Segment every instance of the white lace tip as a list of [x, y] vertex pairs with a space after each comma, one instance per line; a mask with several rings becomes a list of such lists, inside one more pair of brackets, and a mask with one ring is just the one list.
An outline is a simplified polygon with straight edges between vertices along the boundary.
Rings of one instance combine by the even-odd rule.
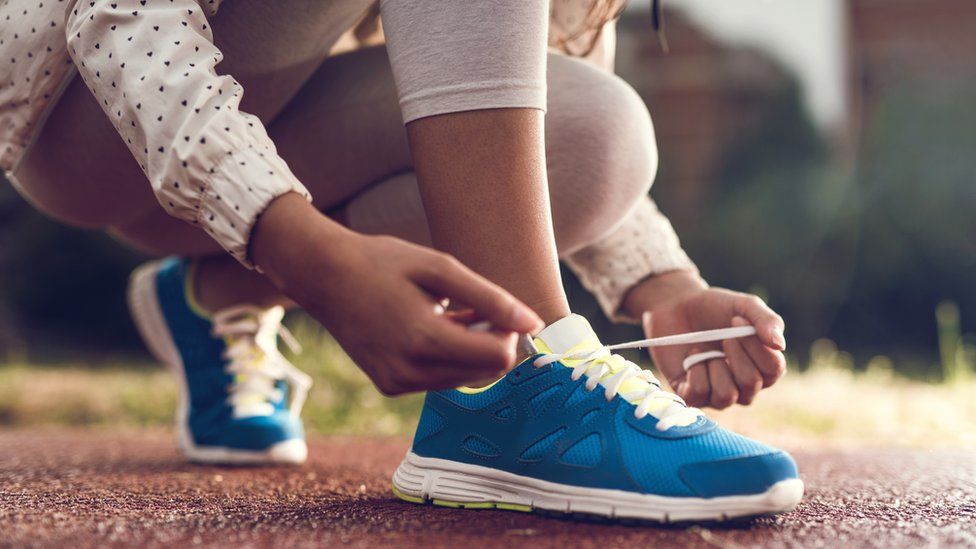
[[534, 343], [534, 339], [531, 335], [527, 334], [521, 334], [519, 338], [519, 343], [523, 351], [530, 355], [535, 355], [540, 352]]

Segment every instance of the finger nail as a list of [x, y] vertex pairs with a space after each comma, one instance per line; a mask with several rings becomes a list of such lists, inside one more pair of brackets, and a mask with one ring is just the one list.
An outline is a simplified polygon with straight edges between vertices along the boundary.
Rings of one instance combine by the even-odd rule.
[[785, 351], [786, 347], [786, 342], [785, 337], [782, 330], [778, 328], [773, 328], [773, 340], [777, 347], [781, 351]]
[[646, 330], [650, 329], [651, 325], [651, 321], [652, 315], [651, 311], [643, 311], [641, 318], [641, 322], [642, 326]]

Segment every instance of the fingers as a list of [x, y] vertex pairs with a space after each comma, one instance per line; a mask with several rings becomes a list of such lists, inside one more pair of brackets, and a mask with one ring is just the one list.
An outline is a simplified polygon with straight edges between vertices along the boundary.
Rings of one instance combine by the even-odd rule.
[[445, 319], [436, 322], [436, 332], [421, 342], [423, 349], [419, 354], [419, 358], [456, 364], [460, 368], [490, 372], [506, 371], [515, 365], [518, 334], [508, 331], [474, 331]]
[[[663, 378], [667, 380], [674, 392], [684, 397], [682, 388], [687, 381], [685, 373], [681, 366], [685, 351], [679, 347], [660, 347], [648, 349], [654, 364], [660, 372]], [[651, 312], [647, 311], [642, 314], [641, 320], [644, 332], [649, 338], [654, 334], [654, 316]]]
[[[758, 370], [763, 382], [762, 387], [770, 387], [786, 373], [786, 362], [784, 354], [780, 351], [768, 347], [764, 345], [754, 337], [749, 337], [735, 340]], [[731, 323], [735, 326], [746, 325], [748, 321], [736, 316]]]
[[401, 330], [387, 335], [390, 341], [384, 348], [390, 348], [390, 353], [353, 357], [367, 372], [381, 392], [392, 396], [414, 391], [455, 387], [478, 381], [499, 378], [515, 366], [518, 333], [510, 331], [472, 331], [454, 315], [434, 312], [436, 301], [419, 288], [413, 287], [401, 293], [393, 315], [411, 319]]
[[444, 316], [454, 322], [460, 324], [468, 326], [474, 324], [480, 320], [475, 312], [470, 309], [465, 309], [463, 310], [449, 310], [445, 311]]
[[748, 323], [756, 327], [758, 337], [763, 344], [776, 350], [783, 351], [786, 347], [786, 342], [784, 334], [785, 324], [782, 318], [770, 308], [758, 297], [754, 295], [741, 294], [733, 301], [733, 310], [735, 315], [743, 317], [748, 320]]
[[465, 379], [479, 379], [485, 375], [508, 371], [515, 365], [518, 337], [519, 332], [500, 328], [493, 322], [491, 330], [482, 330], [470, 329], [480, 317], [476, 311], [450, 311], [443, 314], [433, 314], [419, 322], [411, 343], [412, 357], [423, 360], [425, 364], [437, 362], [452, 364], [463, 371], [474, 372]]
[[[687, 371], [683, 383], [679, 383], [677, 389], [678, 393], [685, 401], [688, 405], [697, 407], [709, 405], [712, 389], [707, 363], [700, 363], [693, 366]], [[693, 354], [702, 350], [692, 350], [687, 354]]]
[[[428, 364], [432, 362], [452, 362], [459, 368], [473, 373], [469, 379], [509, 369], [515, 364], [518, 333], [511, 331], [495, 329], [488, 331], [472, 330], [455, 315], [435, 313], [433, 308], [426, 306], [433, 301], [419, 289], [410, 295], [403, 295], [404, 302], [413, 313], [415, 320], [403, 336], [406, 342], [406, 354], [408, 358], [421, 364]], [[466, 315], [460, 315], [463, 321]]]
[[[745, 405], [751, 404], [756, 395], [764, 387], [764, 381], [757, 366], [743, 348], [740, 340], [734, 339], [723, 342], [723, 348], [726, 355], [726, 362], [735, 384], [738, 392], [737, 403]], [[757, 345], [762, 346], [756, 341]]]
[[412, 377], [407, 384], [402, 386], [402, 392], [451, 389], [466, 386], [475, 386], [479, 384], [486, 384], [496, 380], [504, 375], [508, 370], [493, 372], [475, 372], [455, 362], [425, 361], [426, 362], [414, 364]]
[[[712, 359], [707, 364], [707, 370], [710, 386], [710, 391], [709, 404], [716, 409], [723, 409], [728, 407], [735, 403], [738, 399], [738, 389], [729, 370], [728, 365], [724, 359]], [[704, 370], [700, 365], [697, 368]]]
[[545, 325], [535, 312], [512, 296], [508, 292], [472, 271], [453, 258], [442, 254], [434, 254], [430, 260], [430, 264], [416, 274], [416, 281], [429, 292], [437, 296], [443, 296], [462, 302], [470, 307], [482, 318], [489, 321], [496, 329], [509, 330], [518, 333], [536, 333]]
[[[436, 328], [426, 328], [410, 335], [411, 342], [404, 353], [375, 360], [383, 368], [373, 368], [371, 377], [380, 391], [389, 396], [397, 395], [415, 391], [452, 388], [484, 380], [495, 380], [507, 373], [515, 364], [515, 344], [517, 335], [511, 332], [500, 333], [471, 333], [469, 338], [457, 339], [457, 333], [452, 330], [445, 330], [443, 325]], [[443, 319], [439, 323], [446, 324], [451, 322]], [[463, 332], [464, 328], [454, 326]]]

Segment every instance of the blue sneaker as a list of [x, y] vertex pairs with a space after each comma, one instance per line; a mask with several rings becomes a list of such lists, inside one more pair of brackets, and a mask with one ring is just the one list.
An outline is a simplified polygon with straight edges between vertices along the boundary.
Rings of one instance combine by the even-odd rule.
[[486, 388], [428, 392], [411, 450], [393, 476], [393, 492], [403, 500], [462, 508], [494, 508], [524, 511], [540, 510], [666, 522], [718, 520], [783, 512], [792, 509], [802, 497], [803, 485], [790, 455], [723, 429], [675, 395], [663, 390], [651, 374], [602, 347], [585, 319], [574, 314], [547, 327], [533, 342], [538, 353]]
[[208, 463], [240, 464], [303, 463], [307, 456], [303, 427], [299, 417], [311, 380], [287, 361], [277, 348], [279, 334], [290, 345], [296, 345], [293, 338], [281, 324], [285, 312], [280, 306], [265, 310], [250, 306], [235, 307], [218, 313], [209, 318], [194, 305], [188, 283], [190, 267], [183, 260], [172, 258], [140, 266], [131, 276], [128, 295], [131, 314], [147, 346], [156, 358], [170, 367], [178, 378], [179, 394], [176, 418], [180, 447], [189, 460]]

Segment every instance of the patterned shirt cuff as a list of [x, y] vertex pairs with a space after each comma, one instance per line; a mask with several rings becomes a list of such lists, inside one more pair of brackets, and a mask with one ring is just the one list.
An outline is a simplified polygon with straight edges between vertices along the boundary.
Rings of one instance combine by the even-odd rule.
[[209, 186], [202, 187], [198, 213], [194, 222], [200, 226], [234, 257], [248, 268], [255, 268], [248, 255], [250, 235], [258, 218], [273, 200], [290, 192], [295, 192], [311, 201], [311, 196], [280, 157], [258, 148], [249, 147], [240, 149], [225, 157], [215, 168], [209, 180]]
[[689, 270], [697, 273], [697, 268], [681, 247], [678, 237], [669, 221], [649, 198], [640, 202], [623, 224], [597, 242], [564, 258], [565, 263], [579, 278], [583, 286], [592, 293], [607, 316], [615, 322], [636, 323], [640, 321], [624, 314], [620, 309], [626, 293], [638, 283], [650, 276], [678, 270]]

